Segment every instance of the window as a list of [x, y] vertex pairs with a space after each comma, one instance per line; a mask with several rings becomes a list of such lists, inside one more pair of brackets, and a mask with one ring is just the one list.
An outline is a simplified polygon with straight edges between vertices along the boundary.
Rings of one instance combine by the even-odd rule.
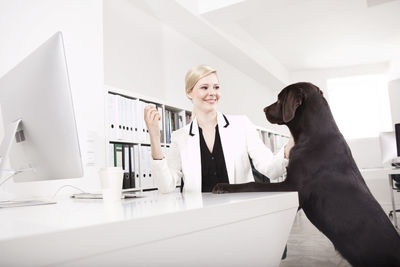
[[329, 104], [337, 124], [344, 137], [348, 139], [357, 138], [378, 137], [380, 132], [388, 131], [392, 131], [388, 91], [387, 84], [387, 78], [383, 75], [371, 75], [367, 76], [360, 76], [344, 78], [330, 79], [327, 83]]

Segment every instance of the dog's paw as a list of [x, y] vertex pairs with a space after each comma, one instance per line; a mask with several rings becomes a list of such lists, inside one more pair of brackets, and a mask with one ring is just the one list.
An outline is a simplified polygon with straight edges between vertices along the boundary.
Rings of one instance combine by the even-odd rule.
[[224, 183], [220, 183], [216, 184], [212, 190], [212, 193], [217, 194], [228, 193], [232, 192], [232, 186], [230, 184]]

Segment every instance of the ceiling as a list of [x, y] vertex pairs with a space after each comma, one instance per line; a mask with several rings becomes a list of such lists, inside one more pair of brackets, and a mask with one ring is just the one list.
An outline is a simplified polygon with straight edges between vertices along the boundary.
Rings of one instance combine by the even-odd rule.
[[[348, 66], [384, 62], [400, 57], [400, 0], [394, 0], [244, 0], [222, 0], [218, 1], [204, 0], [198, 0], [197, 5], [199, 15], [215, 27], [234, 38], [257, 45], [273, 56], [290, 71]], [[212, 4], [205, 7], [205, 3]], [[199, 6], [202, 1], [203, 6]]]

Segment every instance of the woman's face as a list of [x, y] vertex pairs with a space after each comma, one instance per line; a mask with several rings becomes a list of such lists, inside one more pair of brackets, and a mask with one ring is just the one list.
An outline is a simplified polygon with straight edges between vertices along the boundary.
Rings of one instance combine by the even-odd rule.
[[193, 104], [195, 108], [204, 112], [208, 112], [215, 111], [219, 102], [220, 96], [219, 82], [217, 77], [215, 73], [212, 73], [202, 78], [197, 82], [192, 90], [188, 95], [192, 100]]

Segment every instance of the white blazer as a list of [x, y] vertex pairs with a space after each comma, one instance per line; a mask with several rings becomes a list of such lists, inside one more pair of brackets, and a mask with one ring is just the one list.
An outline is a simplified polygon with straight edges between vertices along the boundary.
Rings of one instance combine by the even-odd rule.
[[[275, 179], [283, 175], [286, 169], [288, 162], [284, 157], [283, 148], [274, 156], [271, 151], [262, 142], [254, 126], [246, 116], [226, 116], [219, 112], [217, 117], [221, 142], [226, 165], [229, 183], [244, 183], [254, 181], [250, 163], [249, 156], [252, 160], [254, 165], [257, 170], [271, 179]], [[171, 134], [171, 145], [165, 159], [159, 160], [155, 160], [151, 159], [151, 168], [156, 187], [162, 192], [166, 193], [174, 191], [177, 183], [182, 177], [184, 181], [184, 192], [188, 191], [201, 192], [202, 182], [200, 144], [198, 124], [196, 118], [189, 124]]]

